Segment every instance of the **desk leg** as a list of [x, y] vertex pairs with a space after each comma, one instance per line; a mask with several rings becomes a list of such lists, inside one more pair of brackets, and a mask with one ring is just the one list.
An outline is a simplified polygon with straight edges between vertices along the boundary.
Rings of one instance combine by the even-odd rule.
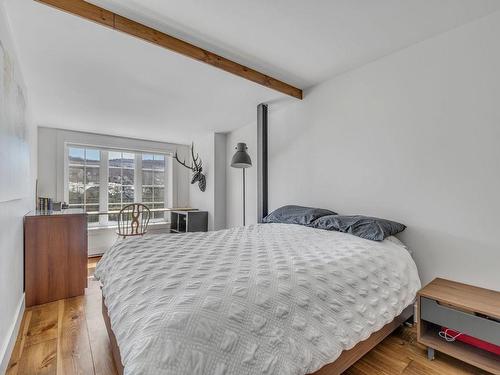
[[429, 347], [427, 349], [427, 356], [428, 360], [434, 360], [435, 356], [435, 350], [433, 348]]

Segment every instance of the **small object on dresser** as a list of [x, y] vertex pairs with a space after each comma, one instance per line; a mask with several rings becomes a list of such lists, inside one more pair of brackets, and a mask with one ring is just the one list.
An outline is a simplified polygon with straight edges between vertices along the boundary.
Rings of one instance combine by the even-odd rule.
[[38, 210], [41, 211], [51, 211], [52, 209], [52, 199], [47, 197], [39, 197], [38, 200]]
[[417, 338], [418, 342], [428, 347], [428, 356], [430, 360], [434, 359], [435, 351], [441, 352], [495, 374], [500, 375], [500, 362], [496, 350], [500, 345], [500, 292], [472, 286], [448, 280], [437, 278], [418, 292], [417, 299]]

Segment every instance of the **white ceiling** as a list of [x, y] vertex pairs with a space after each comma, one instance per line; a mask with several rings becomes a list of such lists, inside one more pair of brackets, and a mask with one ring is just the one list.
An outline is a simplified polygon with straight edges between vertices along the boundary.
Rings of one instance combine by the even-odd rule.
[[[251, 122], [255, 117], [257, 103], [284, 98], [280, 94], [214, 68], [29, 0], [4, 0], [29, 90], [35, 122], [40, 125], [186, 143], [196, 131], [229, 131]], [[292, 84], [305, 88], [341, 73], [500, 9], [500, 1], [492, 0], [243, 0], [91, 0], [96, 4], [179, 37]]]

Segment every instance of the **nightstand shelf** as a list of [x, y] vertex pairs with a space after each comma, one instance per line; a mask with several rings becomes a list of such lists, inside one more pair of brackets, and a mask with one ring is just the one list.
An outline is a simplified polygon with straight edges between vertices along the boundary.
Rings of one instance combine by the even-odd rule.
[[429, 359], [433, 359], [435, 350], [454, 357], [477, 367], [495, 374], [500, 374], [500, 357], [492, 353], [458, 341], [448, 342], [439, 336], [439, 332], [443, 326], [498, 345], [500, 337], [500, 292], [480, 288], [442, 279], [435, 279], [418, 293], [417, 302], [417, 338], [420, 343], [427, 346]]

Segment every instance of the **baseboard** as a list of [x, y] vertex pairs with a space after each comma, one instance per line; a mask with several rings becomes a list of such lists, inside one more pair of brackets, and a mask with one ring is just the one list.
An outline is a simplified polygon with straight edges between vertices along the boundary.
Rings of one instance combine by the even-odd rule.
[[10, 330], [10, 334], [7, 338], [5, 343], [3, 343], [2, 351], [0, 353], [1, 357], [0, 366], [0, 374], [5, 374], [14, 348], [22, 320], [25, 309], [25, 295], [24, 292], [18, 305], [17, 314]]

